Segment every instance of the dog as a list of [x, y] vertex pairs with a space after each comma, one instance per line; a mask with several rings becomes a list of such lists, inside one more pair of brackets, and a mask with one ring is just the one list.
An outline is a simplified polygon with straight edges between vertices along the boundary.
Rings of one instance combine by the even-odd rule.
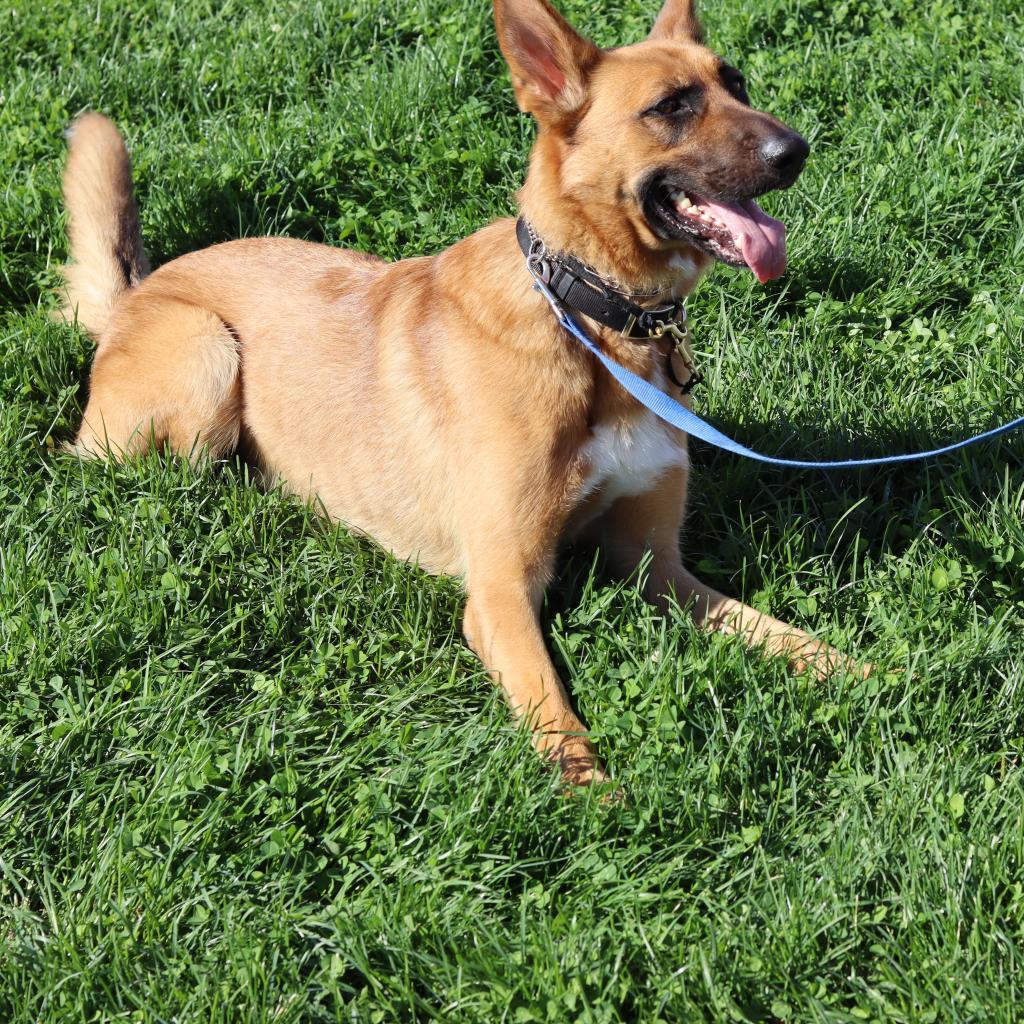
[[715, 261], [751, 270], [763, 283], [785, 270], [785, 228], [758, 208], [755, 197], [794, 184], [809, 153], [807, 141], [774, 117], [750, 107], [742, 74], [707, 48], [692, 0], [667, 0], [644, 42], [604, 51], [582, 36], [545, 0], [494, 0], [495, 25], [520, 109], [536, 118], [537, 134], [519, 201], [521, 220], [500, 219], [435, 256], [388, 263], [372, 255], [283, 238], [240, 239], [181, 256], [151, 273], [143, 248], [127, 151], [117, 128], [99, 113], [84, 114], [73, 127], [64, 182], [71, 260], [66, 273], [67, 319], [76, 319], [97, 341], [86, 410], [72, 449], [82, 457], [129, 458], [158, 447], [199, 461], [222, 458], [241, 447], [294, 494], [318, 502], [331, 518], [431, 572], [462, 576], [467, 594], [463, 633], [546, 758], [575, 786], [605, 778], [601, 762], [556, 673], [542, 637], [538, 612], [560, 545], [575, 539], [599, 542], [612, 572], [628, 577], [648, 558], [644, 592], [662, 609], [685, 608], [700, 627], [732, 634], [821, 677], [853, 662], [810, 635], [713, 590], [684, 569], [679, 547], [688, 487], [687, 438], [636, 403], [559, 324], [533, 280], [538, 272], [574, 307], [603, 351], [668, 394], [686, 396], [689, 374], [680, 304]]

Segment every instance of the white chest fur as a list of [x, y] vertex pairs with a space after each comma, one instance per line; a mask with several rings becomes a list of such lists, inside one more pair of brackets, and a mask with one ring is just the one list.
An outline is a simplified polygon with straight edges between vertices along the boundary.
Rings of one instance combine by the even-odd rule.
[[680, 442], [678, 433], [670, 430], [650, 411], [631, 421], [619, 421], [596, 428], [580, 452], [587, 466], [585, 480], [580, 496], [582, 500], [599, 491], [597, 514], [619, 498], [638, 495], [650, 490], [657, 478], [670, 468], [689, 465], [687, 450]]

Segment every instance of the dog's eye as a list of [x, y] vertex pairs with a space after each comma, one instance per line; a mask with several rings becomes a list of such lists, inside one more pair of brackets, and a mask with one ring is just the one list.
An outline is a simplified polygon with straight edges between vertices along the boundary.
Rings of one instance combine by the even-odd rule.
[[671, 116], [691, 109], [691, 106], [685, 97], [679, 94], [674, 94], [663, 99], [652, 108], [652, 111], [662, 116]]

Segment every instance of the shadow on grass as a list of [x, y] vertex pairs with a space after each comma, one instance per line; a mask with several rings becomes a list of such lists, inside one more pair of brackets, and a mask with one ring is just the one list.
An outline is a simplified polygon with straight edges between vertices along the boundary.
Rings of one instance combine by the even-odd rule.
[[[691, 456], [703, 475], [712, 474], [727, 483], [735, 476], [776, 491], [790, 489], [828, 490], [832, 493], [854, 492], [854, 498], [884, 488], [889, 496], [923, 491], [939, 481], [957, 481], [966, 470], [975, 476], [1002, 476], [1004, 463], [1016, 471], [1024, 467], [1024, 430], [985, 441], [947, 454], [886, 465], [830, 469], [776, 466], [723, 451], [698, 439], [690, 442]], [[895, 427], [864, 432], [862, 425], [824, 425], [810, 413], [799, 420], [780, 415], [770, 420], [714, 420], [714, 426], [738, 443], [770, 457], [812, 462], [882, 458], [928, 451], [950, 445], [1001, 425], [1012, 417], [1009, 413], [998, 421], [966, 424], [951, 421], [947, 432], [939, 433], [920, 427]]]
[[[293, 177], [268, 177], [263, 181], [247, 183], [238, 180], [221, 183], [206, 182], [197, 185], [192, 193], [177, 200], [184, 206], [181, 217], [167, 216], [163, 218], [159, 237], [144, 240], [155, 267], [171, 261], [182, 255], [236, 239], [269, 235], [281, 235], [312, 242], [326, 243], [329, 236], [328, 224], [337, 219], [340, 211], [329, 190], [314, 190], [307, 182], [305, 188]], [[140, 195], [140, 206], [145, 209], [145, 195]]]
[[[854, 255], [822, 253], [802, 267], [799, 274], [768, 282], [763, 286], [767, 302], [774, 302], [775, 316], [800, 316], [823, 299], [844, 304], [854, 302], [859, 296], [872, 295], [871, 304], [883, 305], [877, 297], [879, 288], [888, 288], [890, 272]], [[971, 304], [974, 295], [970, 288], [954, 279], [951, 273], [925, 304], [921, 296], [910, 294], [908, 309], [893, 308], [896, 299], [891, 292], [887, 293], [884, 305], [894, 325], [899, 326], [905, 319], [915, 316], [924, 319], [944, 311], [956, 315]]]

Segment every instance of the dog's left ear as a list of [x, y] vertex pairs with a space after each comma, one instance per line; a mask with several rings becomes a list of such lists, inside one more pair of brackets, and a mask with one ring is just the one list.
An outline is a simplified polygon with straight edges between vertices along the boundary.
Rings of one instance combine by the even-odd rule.
[[571, 114], [582, 106], [586, 98], [586, 80], [590, 70], [598, 61], [601, 53], [597, 46], [578, 34], [547, 0], [494, 0], [494, 10], [499, 44], [511, 71], [514, 88], [519, 108], [543, 121], [551, 121]]
[[682, 39], [701, 44], [705, 41], [703, 28], [697, 16], [695, 0], [666, 0], [656, 20], [648, 38], [653, 40]]

